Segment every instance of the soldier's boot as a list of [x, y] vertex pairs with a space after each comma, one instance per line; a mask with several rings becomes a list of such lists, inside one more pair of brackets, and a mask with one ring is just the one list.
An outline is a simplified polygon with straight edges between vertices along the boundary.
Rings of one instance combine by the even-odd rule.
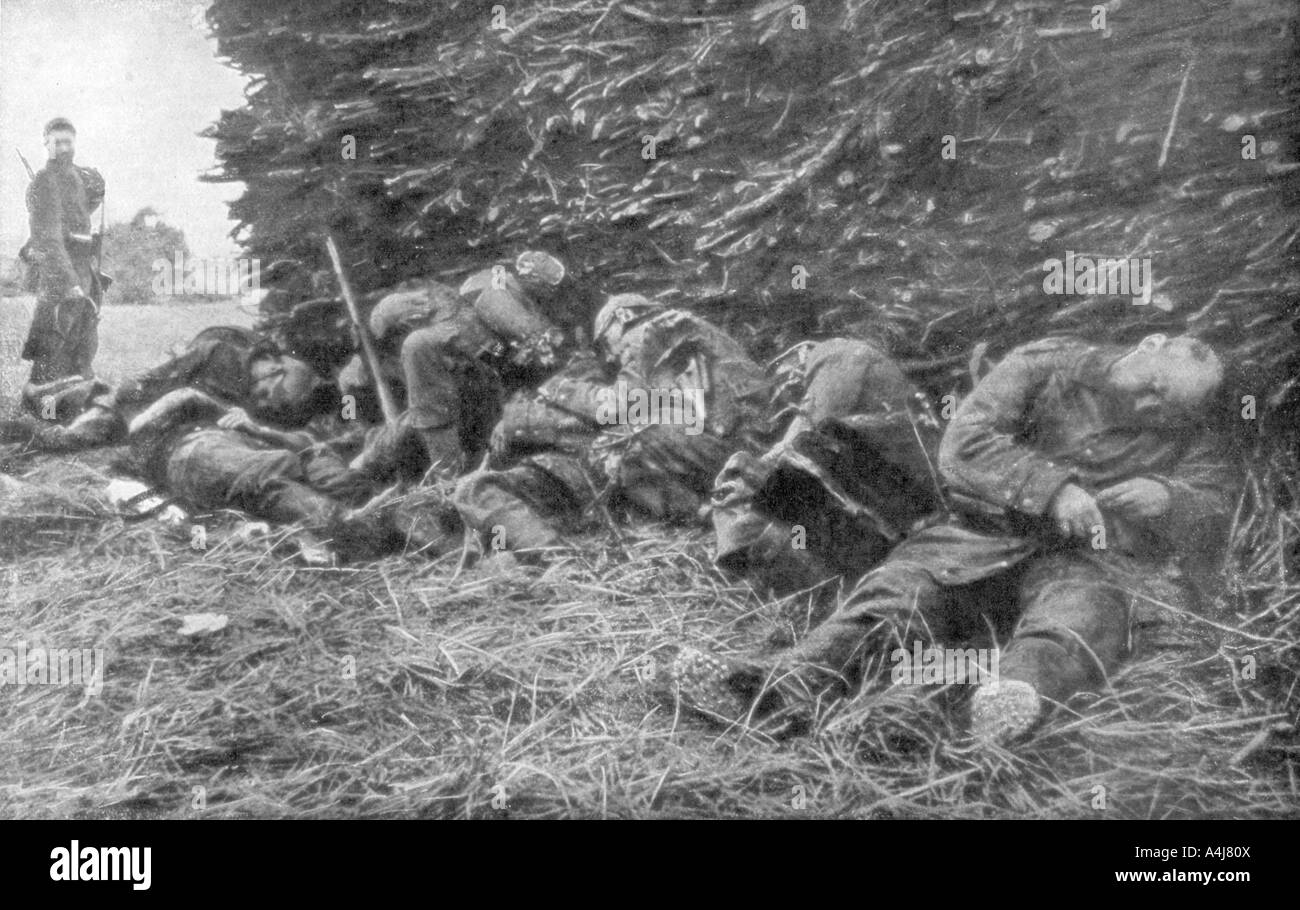
[[429, 460], [429, 469], [438, 479], [451, 480], [461, 474], [465, 466], [465, 456], [461, 447], [458, 429], [454, 426], [448, 427], [426, 428], [417, 428], [417, 433], [424, 447]]
[[1003, 679], [982, 684], [971, 699], [971, 735], [978, 745], [1005, 745], [1020, 739], [1034, 727], [1043, 714], [1043, 701], [1033, 685], [1022, 680]]
[[719, 724], [752, 726], [780, 735], [794, 735], [807, 731], [825, 706], [837, 698], [838, 688], [828, 683], [823, 674], [812, 668], [798, 668], [782, 664], [779, 660], [725, 658], [694, 647], [681, 647], [655, 679], [656, 694], [678, 707]]

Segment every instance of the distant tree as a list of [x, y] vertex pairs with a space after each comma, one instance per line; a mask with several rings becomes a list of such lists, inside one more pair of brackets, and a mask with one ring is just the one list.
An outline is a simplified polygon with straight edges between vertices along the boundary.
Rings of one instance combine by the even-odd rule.
[[172, 263], [178, 251], [185, 259], [190, 255], [183, 231], [164, 222], [153, 207], [145, 207], [136, 212], [129, 222], [116, 222], [107, 227], [104, 242], [105, 270], [115, 281], [106, 296], [105, 304], [153, 304], [162, 302], [154, 292], [155, 263], [161, 260]]

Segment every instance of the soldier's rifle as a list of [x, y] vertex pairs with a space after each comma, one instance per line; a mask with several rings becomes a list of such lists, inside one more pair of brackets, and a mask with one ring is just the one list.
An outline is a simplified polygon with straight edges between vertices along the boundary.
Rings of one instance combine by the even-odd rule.
[[360, 342], [364, 359], [374, 382], [380, 405], [386, 423], [391, 427], [396, 427], [400, 412], [387, 381], [380, 368], [380, 362], [367, 326], [361, 316], [358, 304], [344, 268], [337, 244], [331, 234], [326, 234], [326, 245], [350, 318]]
[[[27, 270], [25, 273], [26, 277], [24, 280], [30, 280], [31, 276], [31, 268], [33, 264], [33, 259], [30, 249], [30, 239], [23, 244], [18, 253], [19, 259], [24, 263]], [[15, 151], [23, 165], [29, 177], [29, 182], [35, 179], [35, 173], [28, 161], [19, 148], [15, 147]]]
[[112, 280], [102, 271], [103, 259], [103, 246], [106, 239], [106, 188], [100, 201], [101, 221], [98, 241], [95, 246], [96, 261], [95, 272], [95, 278], [98, 285], [99, 299], [96, 306], [102, 306], [104, 296]]
[[25, 168], [29, 178], [29, 181], [35, 179], [35, 174], [32, 168], [20, 149], [15, 148], [15, 151], [20, 159]]

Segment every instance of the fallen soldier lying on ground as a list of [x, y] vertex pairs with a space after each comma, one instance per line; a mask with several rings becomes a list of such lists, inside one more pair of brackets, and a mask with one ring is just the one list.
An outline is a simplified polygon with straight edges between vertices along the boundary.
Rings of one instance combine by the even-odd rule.
[[235, 509], [278, 524], [299, 524], [311, 537], [329, 541], [335, 550], [349, 559], [373, 557], [408, 547], [438, 554], [460, 540], [456, 528], [448, 524], [450, 510], [436, 508], [441, 498], [434, 488], [397, 508], [394, 489], [377, 493], [367, 477], [350, 469], [328, 442], [304, 430], [283, 430], [256, 422], [241, 408], [229, 407], [201, 390], [186, 388], [169, 392], [133, 419], [128, 428], [134, 466], [141, 475], [192, 507], [202, 510]]
[[738, 447], [756, 448], [765, 437], [772, 383], [731, 336], [689, 312], [669, 309], [638, 294], [613, 296], [596, 317], [595, 339], [609, 355], [609, 366], [592, 357], [578, 358], [534, 393], [521, 393], [510, 400], [492, 436], [493, 464], [460, 479], [454, 501], [467, 525], [492, 540], [493, 546], [519, 550], [555, 547], [602, 511], [680, 523], [696, 520], [723, 460]]
[[101, 380], [71, 377], [41, 386], [27, 385], [23, 392], [24, 406], [35, 416], [0, 422], [0, 441], [25, 443], [41, 451], [69, 452], [122, 442], [131, 418], [174, 389], [193, 387], [226, 402], [246, 402], [255, 412], [280, 422], [303, 423], [322, 413], [337, 411], [337, 398], [327, 382], [302, 361], [280, 351], [248, 329], [218, 325], [202, 331], [180, 351], [152, 369], [112, 387]]
[[[732, 723], [759, 716], [806, 720], [823, 706], [863, 686], [877, 694], [891, 660], [931, 644], [963, 647], [993, 631], [1001, 644], [1000, 671], [977, 688], [970, 702], [972, 732], [979, 742], [1009, 742], [1028, 732], [1049, 708], [1082, 691], [1097, 691], [1125, 656], [1136, 648], [1137, 619], [1157, 579], [1176, 578], [1187, 600], [1196, 605], [1221, 558], [1238, 473], [1230, 469], [1209, 415], [1224, 372], [1215, 352], [1195, 338], [1152, 335], [1130, 349], [1056, 338], [1015, 348], [961, 404], [943, 437], [938, 464], [955, 512], [908, 537], [846, 597], [833, 615], [790, 649], [726, 660], [693, 648], [681, 648], [660, 681], [666, 694], [688, 707]], [[917, 704], [934, 693], [913, 682], [897, 682], [887, 693]]]
[[[431, 279], [407, 280], [377, 302], [368, 319], [384, 380], [404, 398], [406, 409], [399, 424], [368, 451], [389, 462], [388, 448], [408, 450], [411, 436], [422, 451], [422, 465], [443, 479], [451, 479], [479, 461], [487, 448], [490, 431], [500, 416], [507, 373], [517, 381], [527, 375], [538, 381], [555, 370], [557, 352], [565, 336], [537, 303], [538, 296], [549, 299], [566, 288], [564, 265], [546, 254], [532, 251], [519, 255], [514, 273], [501, 266], [472, 275], [458, 291]], [[337, 378], [340, 391], [364, 401], [374, 383], [362, 357], [356, 357], [344, 367]], [[374, 472], [378, 468], [365, 458], [356, 466]]]
[[[171, 391], [187, 387], [198, 389], [227, 404], [245, 406], [254, 416], [280, 425], [305, 427], [312, 432], [329, 437], [336, 450], [369, 466], [366, 473], [377, 481], [388, 480], [423, 454], [405, 443], [402, 427], [372, 427], [358, 420], [341, 420], [339, 395], [332, 384], [301, 359], [278, 350], [270, 340], [242, 327], [216, 326], [204, 330], [165, 362], [114, 387], [98, 379], [70, 378], [38, 387], [29, 385], [23, 392], [26, 408], [46, 419], [28, 416], [0, 422], [0, 442], [21, 444], [45, 452], [73, 452], [123, 442], [129, 420]], [[418, 469], [405, 475], [408, 480], [423, 473]]]
[[940, 429], [922, 394], [884, 351], [865, 341], [839, 338], [799, 347], [797, 361], [777, 370], [792, 374], [787, 391], [798, 396], [795, 415], [782, 440], [761, 456], [743, 448], [728, 460], [714, 485], [711, 515], [717, 542], [716, 564], [780, 594], [809, 588], [841, 575], [850, 583], [875, 566], [916, 522], [940, 505], [933, 461]]

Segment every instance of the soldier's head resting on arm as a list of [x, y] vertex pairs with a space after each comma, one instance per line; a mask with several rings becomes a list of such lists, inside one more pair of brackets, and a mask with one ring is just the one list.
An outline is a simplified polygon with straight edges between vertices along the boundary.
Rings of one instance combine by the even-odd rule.
[[334, 402], [337, 397], [332, 385], [305, 361], [267, 345], [254, 351], [249, 360], [249, 409], [257, 416], [287, 426], [300, 426]]

